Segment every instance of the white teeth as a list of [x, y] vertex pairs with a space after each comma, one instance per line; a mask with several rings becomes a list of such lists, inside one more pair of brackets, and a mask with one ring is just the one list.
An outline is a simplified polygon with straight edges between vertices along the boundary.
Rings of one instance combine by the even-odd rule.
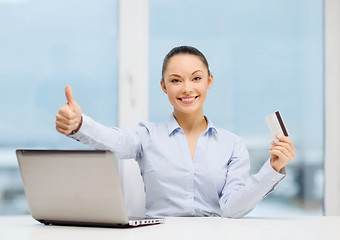
[[192, 101], [196, 98], [194, 97], [192, 98], [186, 98], [184, 99], [183, 97], [182, 101], [187, 102]]

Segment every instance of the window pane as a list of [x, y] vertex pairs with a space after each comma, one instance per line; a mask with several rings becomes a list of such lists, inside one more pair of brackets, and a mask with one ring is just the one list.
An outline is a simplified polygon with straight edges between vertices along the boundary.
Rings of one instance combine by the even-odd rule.
[[0, 77], [2, 85], [0, 97], [0, 107], [1, 111], [0, 130], [0, 214], [9, 214], [24, 213], [28, 211], [16, 163], [15, 148], [46, 148], [69, 149], [82, 149], [87, 147], [58, 133], [55, 129], [55, 116], [61, 106], [66, 103], [64, 89], [67, 84], [72, 85], [74, 97], [87, 115], [94, 116], [100, 122], [107, 125], [116, 125], [117, 97], [117, 1], [102, 0], [98, 1], [63, 0], [55, 1], [38, 1], [19, 0], [15, 1], [0, 1]]
[[214, 77], [213, 87], [209, 90], [204, 112], [216, 126], [226, 129], [242, 137], [250, 151], [252, 173], [256, 173], [268, 157], [268, 148], [272, 139], [263, 117], [277, 110], [281, 111], [297, 150], [297, 157], [288, 165], [286, 178], [273, 193], [263, 200], [251, 214], [256, 215], [322, 215], [323, 183], [323, 17], [323, 0], [310, 1], [306, 0], [297, 1], [289, 0], [269, 1], [265, 0], [247, 1], [196, 1], [182, 1], [178, 0], [166, 1], [150, 0], [150, 96], [158, 101], [149, 101], [150, 121], [165, 121], [173, 110], [166, 96], [160, 89], [161, 69], [162, 61], [166, 53], [172, 48], [179, 45], [192, 45], [201, 50], [207, 57]]

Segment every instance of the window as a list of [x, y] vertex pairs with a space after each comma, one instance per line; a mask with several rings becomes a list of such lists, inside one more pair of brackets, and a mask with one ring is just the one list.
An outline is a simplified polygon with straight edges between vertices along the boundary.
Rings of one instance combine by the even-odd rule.
[[[3, 91], [0, 96], [0, 214], [20, 214], [29, 212], [25, 198], [14, 152], [18, 148], [84, 149], [89, 147], [78, 143], [56, 132], [55, 127], [55, 114], [66, 101], [64, 90], [66, 84], [72, 85], [74, 96], [86, 114], [106, 125], [132, 125], [132, 121], [145, 121], [149, 110], [149, 121], [165, 121], [172, 110], [167, 98], [160, 88], [161, 66], [165, 54], [172, 48], [179, 45], [193, 45], [202, 51], [208, 59], [214, 78], [213, 87], [209, 90], [204, 112], [216, 126], [226, 129], [242, 137], [248, 148], [251, 158], [252, 173], [256, 173], [268, 157], [267, 150], [272, 139], [265, 123], [264, 116], [280, 109], [297, 150], [297, 157], [287, 167], [287, 177], [279, 186], [277, 190], [260, 203], [251, 214], [256, 216], [285, 215], [322, 215], [323, 185], [323, 118], [324, 114], [323, 103], [323, 0], [233, 1], [194, 1], [124, 0], [120, 2], [104, 0], [94, 1], [54, 1], [0, 0], [0, 76]], [[124, 188], [135, 187], [135, 179], [129, 178], [131, 184], [124, 179]], [[136, 38], [147, 32], [146, 15], [149, 14], [149, 37]], [[151, 98], [147, 105], [144, 100], [149, 92], [143, 88], [148, 85]], [[144, 68], [145, 58], [149, 52], [149, 69]], [[120, 53], [118, 58], [118, 37], [123, 36], [119, 45]], [[145, 46], [149, 40], [149, 51]], [[118, 21], [118, 15], [124, 20]], [[118, 71], [120, 72], [118, 89]]]
[[80, 149], [89, 148], [58, 133], [55, 129], [55, 116], [61, 106], [66, 103], [64, 89], [67, 84], [72, 85], [74, 97], [87, 115], [94, 116], [98, 121], [110, 126], [117, 124], [117, 32], [117, 1], [102, 0], [98, 1], [81, 1], [77, 0], [67, 1], [30, 1], [20, 0], [16, 1], [0, 1], [0, 77], [2, 84], [0, 99], [1, 118], [0, 127], [0, 214], [12, 214], [29, 212], [23, 192], [15, 155], [15, 148], [37, 148]]
[[192, 45], [201, 50], [207, 57], [214, 77], [213, 87], [208, 91], [205, 113], [216, 126], [226, 129], [242, 137], [250, 152], [252, 173], [256, 173], [269, 156], [267, 151], [271, 141], [270, 134], [263, 117], [277, 110], [281, 111], [297, 150], [297, 156], [287, 167], [287, 176], [277, 189], [255, 208], [252, 214], [257, 216], [280, 215], [318, 215], [322, 214], [323, 184], [323, 66], [323, 0], [311, 1], [268, 1], [264, 0], [248, 1], [182, 1], [178, 0], [166, 1], [150, 0], [150, 80], [149, 91], [153, 99], [162, 99], [158, 101], [149, 101], [149, 121], [163, 121], [167, 119], [172, 110], [166, 96], [160, 89], [159, 82], [161, 78], [161, 64], [166, 53], [172, 48], [179, 45]]

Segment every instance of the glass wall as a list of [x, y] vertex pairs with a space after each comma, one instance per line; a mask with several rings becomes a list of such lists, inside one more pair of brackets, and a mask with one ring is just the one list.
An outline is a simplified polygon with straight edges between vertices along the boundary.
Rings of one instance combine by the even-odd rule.
[[17, 167], [15, 148], [83, 149], [87, 147], [60, 134], [55, 129], [55, 116], [61, 106], [66, 103], [64, 87], [68, 84], [72, 86], [74, 96], [85, 114], [92, 116], [100, 122], [109, 126], [117, 124], [117, 32], [117, 1], [108, 0], [90, 1], [73, 0], [69, 1], [15, 0], [17, 1], [0, 1], [0, 78], [1, 82], [0, 109], [1, 114], [0, 123], [0, 214], [20, 214], [28, 212], [28, 207], [23, 192], [21, 180]]
[[205, 1], [190, 0], [186, 1], [174, 0], [164, 1], [150, 0], [150, 96], [160, 101], [149, 101], [149, 117], [151, 121], [165, 121], [171, 113], [172, 109], [167, 97], [161, 90], [160, 85], [162, 60], [170, 49], [179, 45], [192, 45], [201, 50], [207, 57], [214, 77], [213, 87], [209, 90], [204, 112], [216, 126], [226, 129], [242, 137], [249, 149], [251, 160], [251, 173], [256, 173], [269, 156], [268, 148], [272, 139], [263, 117], [277, 110], [281, 111], [297, 150], [297, 156], [287, 167], [287, 175], [285, 180], [281, 182], [277, 190], [260, 203], [250, 215], [260, 216], [297, 215], [322, 215], [323, 183], [323, 57], [323, 0], [281, 0], [273, 1], [263, 0], [221, 1], [217, 0]]

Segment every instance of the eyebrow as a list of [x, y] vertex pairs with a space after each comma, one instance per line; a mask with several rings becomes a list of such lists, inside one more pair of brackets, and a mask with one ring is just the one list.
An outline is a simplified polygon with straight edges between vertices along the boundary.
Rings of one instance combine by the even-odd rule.
[[[178, 77], [182, 77], [180, 75], [176, 74], [172, 74], [168, 75], [168, 77], [173, 76]], [[198, 72], [202, 72], [203, 74], [203, 71], [201, 70], [197, 70], [195, 71], [190, 75], [193, 75]]]

